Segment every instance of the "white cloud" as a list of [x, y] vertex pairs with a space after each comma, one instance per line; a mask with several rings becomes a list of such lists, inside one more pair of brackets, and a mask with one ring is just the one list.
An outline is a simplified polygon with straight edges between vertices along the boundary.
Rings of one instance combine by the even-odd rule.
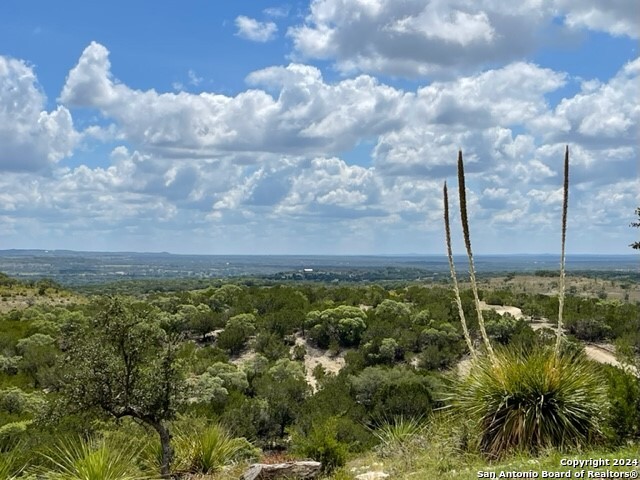
[[39, 86], [32, 67], [21, 61], [0, 56], [0, 145], [0, 170], [28, 171], [45, 169], [55, 164], [64, 158], [71, 155], [80, 136], [74, 129], [70, 112], [64, 107], [58, 107], [50, 112], [44, 111], [46, 99]]
[[593, 30], [606, 32], [618, 36], [628, 36], [636, 39], [640, 34], [640, 10], [636, 1], [632, 0], [556, 0], [555, 3], [560, 10], [566, 13], [565, 21], [570, 27], [577, 28], [585, 27]]
[[548, 10], [540, 5], [519, 4], [518, 8], [504, 2], [459, 0], [451, 1], [437, 0], [428, 2], [413, 0], [400, 3], [393, 0], [363, 1], [331, 0], [313, 0], [305, 24], [289, 28], [288, 35], [292, 38], [296, 53], [303, 57], [335, 60], [338, 68], [343, 72], [360, 71], [412, 76], [431, 75], [450, 75], [460, 70], [471, 70], [490, 62], [511, 60], [531, 51], [536, 43], [537, 30]]
[[261, 22], [249, 17], [241, 15], [235, 19], [235, 24], [237, 28], [237, 35], [248, 40], [264, 43], [274, 39], [278, 29], [274, 22]]
[[268, 16], [275, 18], [279, 18], [288, 16], [290, 11], [290, 7], [286, 5], [275, 7], [270, 7], [263, 10], [263, 13]]
[[[637, 38], [640, 31], [639, 10], [634, 0], [533, 0], [515, 3], [507, 0], [408, 0], [401, 2], [394, 0], [312, 0], [307, 17], [302, 24], [289, 28], [287, 34], [293, 41], [295, 54], [304, 59], [324, 59], [334, 61], [337, 68], [347, 74], [356, 71], [414, 77], [421, 76], [452, 76], [460, 72], [472, 72], [490, 64], [509, 62], [531, 53], [544, 42], [566, 42], [566, 37], [574, 30], [584, 28]], [[568, 28], [553, 23], [556, 17], [563, 18]]]
[[[260, 252], [269, 244], [272, 252], [372, 253], [442, 250], [442, 181], [454, 178], [457, 147], [465, 152], [472, 223], [477, 252], [492, 252], [500, 242], [513, 251], [555, 251], [560, 209], [561, 168], [564, 144], [571, 144], [571, 228], [598, 236], [598, 225], [606, 225], [608, 242], [624, 237], [631, 213], [639, 200], [637, 181], [623, 180], [637, 177], [638, 79], [640, 60], [631, 62], [609, 81], [582, 80], [582, 91], [550, 108], [545, 96], [566, 85], [567, 74], [520, 61], [448, 81], [430, 82], [409, 92], [394, 88], [367, 74], [329, 83], [318, 67], [296, 63], [257, 70], [246, 77], [249, 88], [234, 96], [135, 90], [112, 76], [107, 48], [92, 42], [69, 73], [59, 100], [65, 104], [51, 113], [43, 112], [44, 99], [31, 68], [20, 62], [13, 64], [14, 73], [0, 73], [1, 94], [0, 131], [34, 133], [48, 149], [38, 165], [55, 166], [42, 178], [13, 172], [0, 179], [0, 219], [12, 239], [37, 235], [68, 246], [63, 234], [73, 230], [83, 248], [110, 239], [105, 248], [151, 249], [154, 241], [164, 250]], [[107, 167], [65, 167], [49, 154], [66, 151], [50, 138], [62, 143], [64, 131], [80, 137], [83, 147], [116, 139], [124, 145], [114, 148]], [[76, 106], [101, 112], [99, 124], [86, 126], [80, 135], [74, 132], [68, 109]], [[363, 142], [374, 145], [371, 159], [362, 158], [364, 165], [353, 165], [340, 156]], [[376, 17], [386, 6], [385, 0], [359, 1], [361, 15]], [[610, 248], [593, 239], [581, 240], [583, 250], [624, 250], [629, 241]], [[480, 42], [481, 35], [471, 32], [463, 41]], [[57, 115], [68, 116], [69, 124], [60, 121]]]
[[272, 67], [252, 73], [247, 79], [250, 84], [275, 90], [277, 97], [258, 89], [250, 89], [232, 97], [204, 92], [198, 95], [182, 92], [176, 94], [134, 90], [112, 79], [107, 49], [93, 42], [83, 53], [77, 65], [71, 70], [60, 98], [66, 105], [96, 108], [117, 123], [128, 140], [167, 156], [186, 157], [226, 154], [230, 152], [331, 153], [353, 147], [362, 137], [379, 134], [397, 124], [401, 118], [406, 96], [403, 92], [379, 83], [373, 77], [363, 76], [333, 84], [325, 83], [319, 70], [314, 67], [294, 64], [284, 67]]
[[587, 84], [585, 90], [572, 98], [563, 99], [556, 109], [555, 114], [566, 122], [570, 129], [585, 140], [602, 141], [614, 141], [617, 145], [624, 144], [636, 144], [638, 129], [640, 125], [640, 57], [624, 66], [620, 72], [606, 84], [601, 84], [597, 87]]

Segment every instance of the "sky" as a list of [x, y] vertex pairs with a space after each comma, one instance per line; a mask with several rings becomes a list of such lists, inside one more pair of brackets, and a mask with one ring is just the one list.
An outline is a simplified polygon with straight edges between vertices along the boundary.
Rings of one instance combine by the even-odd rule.
[[559, 253], [564, 145], [570, 148], [570, 188], [567, 245], [568, 253], [627, 254], [639, 231], [628, 226], [640, 201], [638, 134], [640, 115], [640, 9], [634, 0], [313, 0], [309, 2], [184, 0], [180, 2], [4, 0], [0, 3], [0, 249], [20, 248], [224, 254], [444, 254], [442, 185], [448, 180], [455, 253], [464, 253], [457, 203], [456, 163], [458, 148], [464, 152], [472, 245], [476, 254]]

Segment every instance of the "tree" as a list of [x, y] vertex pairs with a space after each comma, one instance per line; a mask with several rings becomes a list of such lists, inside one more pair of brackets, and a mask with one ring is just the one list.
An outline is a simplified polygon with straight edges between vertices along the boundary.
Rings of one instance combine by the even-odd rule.
[[177, 342], [162, 329], [158, 319], [148, 305], [143, 303], [136, 304], [119, 298], [110, 298], [91, 320], [74, 320], [63, 327], [64, 342], [66, 346], [65, 357], [62, 365], [62, 394], [69, 406], [78, 410], [96, 409], [115, 418], [132, 417], [146, 424], [155, 430], [159, 436], [162, 450], [161, 472], [164, 477], [168, 477], [173, 455], [170, 430], [166, 422], [173, 418], [184, 384], [184, 380], [176, 359]]
[[[631, 223], [630, 226], [636, 228], [640, 228], [640, 207], [639, 207], [635, 209], [635, 214], [637, 217], [637, 221]], [[640, 249], [640, 241], [636, 241], [629, 245], [634, 249]]]

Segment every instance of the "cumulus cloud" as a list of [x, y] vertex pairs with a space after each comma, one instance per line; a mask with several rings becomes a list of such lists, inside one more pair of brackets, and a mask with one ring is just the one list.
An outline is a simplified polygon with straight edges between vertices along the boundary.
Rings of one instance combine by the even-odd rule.
[[58, 107], [49, 113], [44, 109], [46, 99], [38, 84], [33, 68], [22, 61], [0, 56], [0, 142], [2, 146], [0, 153], [0, 170], [29, 171], [40, 170], [50, 167], [71, 154], [79, 138], [78, 134], [74, 129], [71, 114], [65, 107]]
[[504, 0], [410, 0], [399, 2], [392, 0], [312, 0], [306, 20], [301, 24], [290, 28], [286, 34], [293, 40], [295, 53], [302, 58], [332, 60], [344, 74], [356, 71], [414, 77], [421, 76], [451, 76], [461, 71], [475, 71], [491, 63], [512, 61], [534, 51], [541, 43], [555, 37], [560, 38], [569, 32], [557, 31], [563, 28], [554, 24], [555, 17], [563, 18], [570, 31], [584, 28], [637, 38], [640, 29], [639, 12], [633, 0], [620, 0], [613, 2], [605, 0], [533, 0], [516, 3]]
[[628, 36], [636, 39], [640, 34], [640, 10], [635, 0], [556, 0], [557, 7], [565, 13], [565, 23], [574, 28], [588, 28], [593, 30], [602, 31], [618, 36]]
[[432, 1], [410, 0], [400, 4], [393, 0], [358, 1], [336, 0], [313, 0], [304, 24], [290, 28], [287, 34], [292, 38], [295, 50], [301, 57], [335, 60], [337, 67], [344, 72], [360, 71], [412, 76], [433, 75], [448, 75], [460, 70], [467, 70], [496, 61], [509, 61], [530, 52], [537, 41], [537, 29], [545, 16], [547, 9], [524, 2], [517, 7], [502, 2], [458, 0], [454, 1]]
[[442, 176], [451, 173], [455, 163], [452, 147], [465, 149], [472, 169], [478, 158], [484, 159], [483, 169], [488, 170], [495, 160], [506, 157], [516, 159], [531, 152], [533, 145], [530, 137], [522, 135], [513, 137], [508, 127], [524, 125], [549, 111], [545, 95], [563, 86], [565, 82], [565, 74], [542, 68], [532, 64], [518, 62], [493, 70], [447, 82], [435, 82], [418, 90], [415, 99], [411, 105], [409, 120], [402, 127], [379, 136], [374, 152], [377, 167], [390, 174], [414, 174]]
[[242, 38], [253, 41], [264, 43], [274, 39], [278, 29], [274, 22], [261, 22], [249, 17], [241, 15], [235, 19], [235, 24], [237, 28], [237, 35]]
[[[539, 251], [554, 251], [560, 208], [561, 167], [564, 145], [571, 143], [571, 227], [594, 233], [593, 220], [619, 235], [627, 229], [628, 215], [639, 200], [637, 181], [622, 180], [637, 175], [638, 86], [639, 60], [630, 62], [608, 81], [584, 80], [580, 92], [551, 107], [546, 97], [564, 86], [569, 75], [526, 62], [517, 62], [450, 80], [439, 80], [406, 92], [365, 74], [329, 83], [318, 67], [296, 63], [257, 70], [246, 77], [248, 89], [232, 97], [205, 91], [199, 94], [135, 90], [112, 76], [108, 49], [92, 42], [69, 73], [59, 99], [64, 105], [49, 113], [43, 111], [44, 99], [30, 67], [18, 60], [0, 72], [1, 97], [0, 128], [10, 142], [24, 131], [47, 147], [38, 165], [53, 165], [74, 146], [60, 147], [64, 132], [75, 134], [68, 108], [81, 107], [101, 112], [100, 125], [89, 125], [82, 133], [83, 142], [119, 141], [106, 167], [55, 167], [43, 178], [13, 172], [0, 179], [0, 222], [17, 236], [31, 234], [27, 226], [59, 233], [71, 229], [95, 240], [95, 232], [119, 232], [130, 241], [151, 236], [206, 251], [259, 251], [267, 242], [280, 252], [306, 251], [351, 253], [438, 250], [442, 243], [442, 181], [454, 178], [457, 147], [465, 151], [472, 222], [483, 226], [477, 238], [478, 251], [489, 252], [499, 236], [523, 237]], [[418, 23], [410, 19], [394, 28], [434, 41], [467, 43], [494, 42], [500, 31], [488, 13], [486, 19], [470, 8], [458, 10], [466, 15], [476, 15], [476, 28], [455, 41], [443, 39], [448, 33], [427, 27], [440, 6], [436, 1]], [[355, 166], [340, 156], [364, 141], [375, 145], [370, 158]], [[376, 17], [386, 5], [385, 0], [356, 2], [365, 16]], [[454, 23], [463, 17], [450, 15], [447, 21]]]
[[364, 136], [378, 134], [398, 123], [405, 101], [405, 93], [380, 83], [372, 77], [362, 76], [332, 84], [325, 83], [318, 68], [295, 64], [284, 67], [272, 67], [250, 74], [247, 79], [248, 84], [274, 90], [276, 96], [257, 88], [244, 91], [233, 97], [205, 92], [198, 95], [187, 93], [162, 93], [134, 90], [112, 78], [107, 48], [94, 42], [86, 48], [77, 64], [70, 72], [60, 98], [65, 105], [96, 108], [119, 124], [127, 139], [147, 148], [153, 148], [165, 155], [181, 156], [208, 155], [233, 152], [331, 153], [353, 147]]

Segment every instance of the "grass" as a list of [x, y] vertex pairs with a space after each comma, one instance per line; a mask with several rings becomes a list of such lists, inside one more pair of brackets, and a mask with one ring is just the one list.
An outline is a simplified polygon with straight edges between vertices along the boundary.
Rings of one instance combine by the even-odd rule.
[[[640, 459], [640, 444], [631, 444], [612, 450], [601, 448], [576, 449], [570, 453], [551, 448], [542, 450], [536, 454], [521, 452], [508, 454], [499, 460], [490, 461], [483, 455], [477, 452], [474, 443], [476, 439], [469, 430], [466, 419], [457, 417], [446, 411], [440, 411], [431, 418], [421, 437], [422, 442], [416, 442], [406, 450], [397, 450], [390, 455], [373, 452], [352, 459], [342, 468], [324, 478], [334, 480], [354, 480], [356, 475], [371, 471], [381, 471], [389, 474], [388, 479], [401, 480], [469, 480], [479, 478], [478, 472], [495, 472], [497, 478], [500, 472], [535, 472], [541, 477], [543, 471], [566, 471], [577, 472], [585, 468], [574, 468], [562, 466], [561, 459], [581, 459], [600, 458], [611, 461], [621, 458]], [[633, 466], [619, 467], [610, 466], [601, 468], [613, 471], [628, 472], [638, 468]]]

